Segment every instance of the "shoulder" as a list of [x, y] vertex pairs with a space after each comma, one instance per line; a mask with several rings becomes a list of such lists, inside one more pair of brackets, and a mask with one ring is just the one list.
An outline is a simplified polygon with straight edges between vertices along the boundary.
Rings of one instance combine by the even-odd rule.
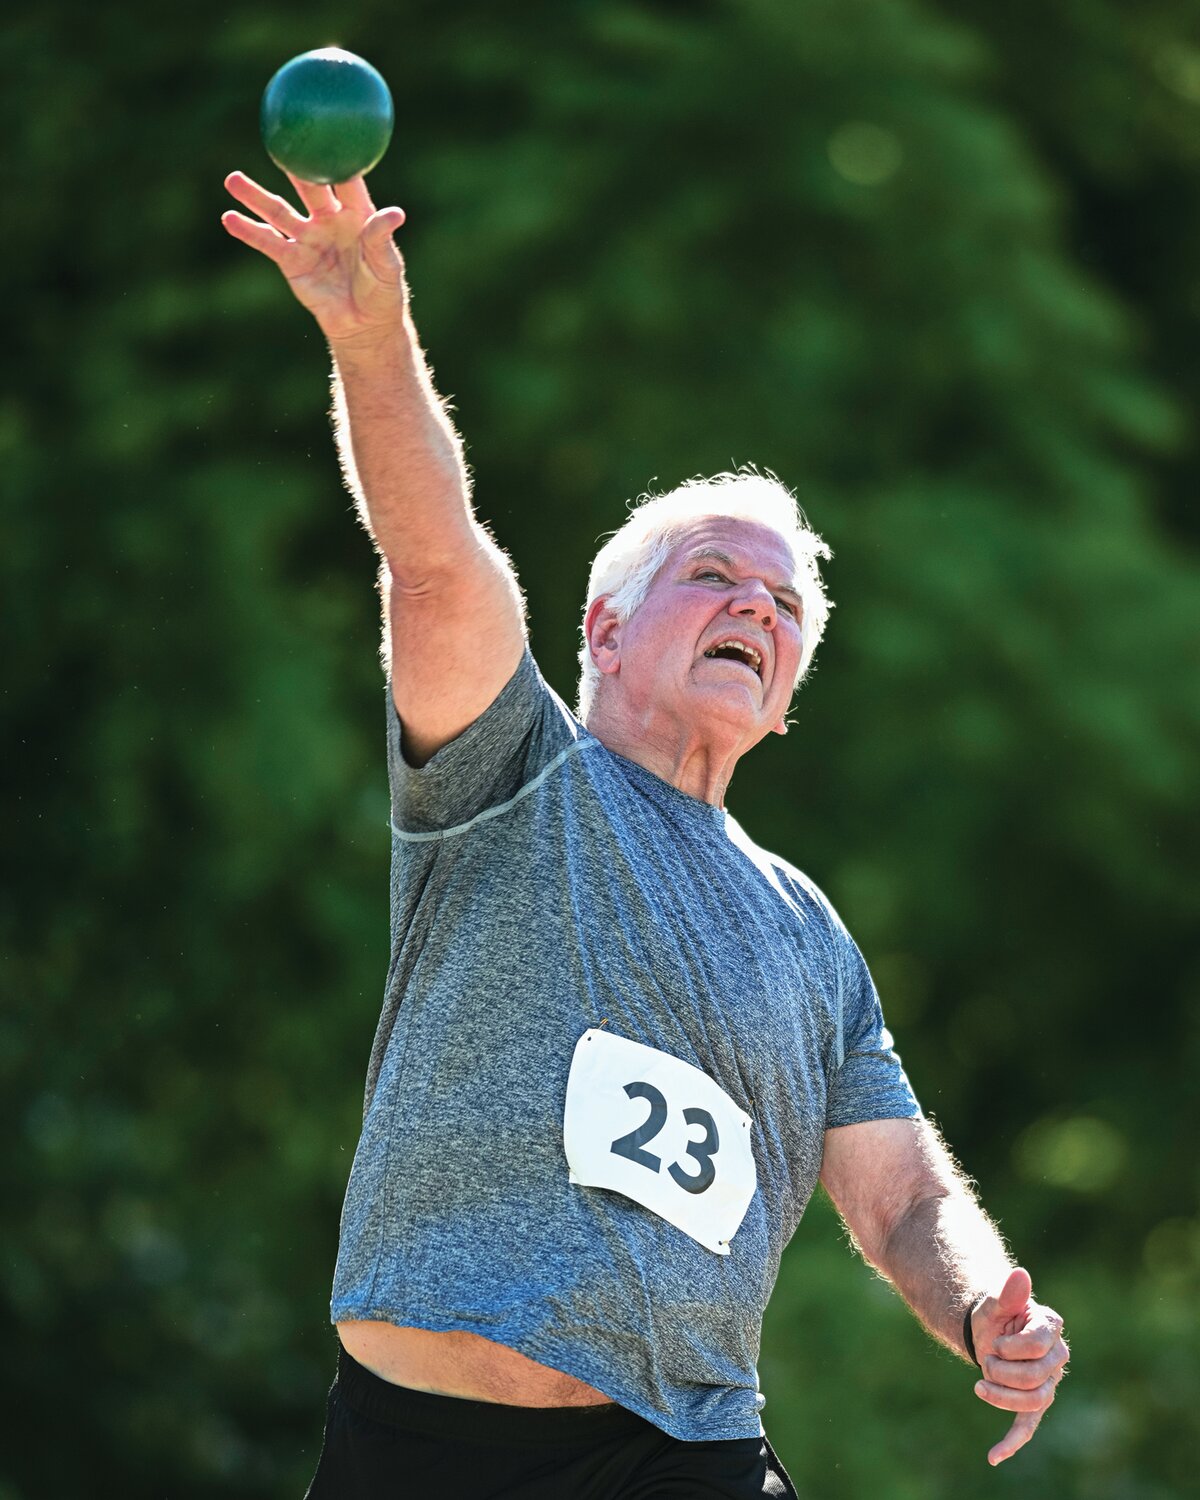
[[512, 798], [588, 737], [587, 732], [545, 680], [527, 647], [512, 675], [481, 714], [431, 756], [413, 761], [407, 752], [406, 727], [388, 694], [388, 763], [394, 832], [424, 835], [466, 822], [485, 810]]
[[755, 843], [731, 814], [727, 819], [727, 829], [731, 842], [755, 868], [762, 878], [772, 885], [786, 903], [804, 920], [815, 923], [832, 937], [846, 934], [846, 929], [832, 903], [815, 881], [791, 862]]

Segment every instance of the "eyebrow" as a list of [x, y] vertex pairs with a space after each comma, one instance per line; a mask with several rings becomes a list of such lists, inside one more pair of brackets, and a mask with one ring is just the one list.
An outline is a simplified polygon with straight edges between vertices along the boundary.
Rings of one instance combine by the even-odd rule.
[[[739, 571], [741, 567], [736, 560], [728, 554], [716, 548], [702, 548], [688, 554], [685, 564], [689, 566], [701, 561], [708, 560], [719, 561], [732, 570]], [[790, 596], [799, 606], [803, 606], [803, 597], [795, 587], [789, 584], [779, 584], [771, 588], [771, 593]]]

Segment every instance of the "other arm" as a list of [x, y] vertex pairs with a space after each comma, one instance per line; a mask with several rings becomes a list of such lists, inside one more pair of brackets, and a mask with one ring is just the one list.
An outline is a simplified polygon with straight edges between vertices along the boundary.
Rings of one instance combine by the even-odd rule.
[[386, 648], [396, 706], [404, 725], [406, 754], [420, 764], [482, 714], [514, 672], [524, 649], [523, 607], [515, 577], [506, 558], [473, 514], [461, 443], [438, 396], [412, 321], [404, 265], [391, 237], [405, 220], [400, 208], [375, 209], [361, 176], [331, 189], [290, 179], [309, 217], [239, 172], [226, 179], [227, 190], [258, 218], [230, 211], [221, 220], [229, 233], [276, 262], [297, 299], [313, 314], [326, 337], [333, 357], [335, 424], [343, 469], [361, 518], [379, 553]]
[[1028, 1273], [1014, 1266], [1000, 1238], [930, 1123], [921, 1117], [868, 1122], [827, 1130], [821, 1180], [867, 1261], [895, 1286], [930, 1333], [965, 1358], [969, 1357], [963, 1342], [964, 1314], [977, 1303], [971, 1322], [982, 1377], [975, 1392], [988, 1403], [1017, 1414], [1009, 1432], [987, 1454], [990, 1464], [1002, 1463], [1028, 1441], [1051, 1402], [1069, 1356], [1058, 1313], [1033, 1301]]

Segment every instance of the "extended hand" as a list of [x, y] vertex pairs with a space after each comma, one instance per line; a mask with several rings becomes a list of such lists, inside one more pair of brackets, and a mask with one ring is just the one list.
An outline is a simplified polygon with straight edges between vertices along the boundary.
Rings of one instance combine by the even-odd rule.
[[994, 1466], [1011, 1456], [1030, 1439], [1054, 1397], [1070, 1353], [1061, 1335], [1062, 1318], [1054, 1311], [1031, 1300], [1031, 1279], [1023, 1268], [1012, 1270], [998, 1296], [986, 1298], [973, 1315], [972, 1326], [976, 1350], [984, 1376], [975, 1386], [977, 1396], [992, 1405], [1018, 1414], [1006, 1436], [988, 1452], [988, 1462]]
[[257, 220], [231, 210], [222, 215], [222, 225], [235, 238], [264, 254], [278, 265], [298, 300], [314, 315], [330, 343], [378, 338], [394, 331], [401, 324], [407, 299], [403, 263], [391, 237], [404, 221], [404, 211], [395, 207], [376, 210], [361, 176], [331, 188], [288, 178], [310, 216], [304, 218], [284, 198], [271, 193], [243, 174], [235, 171], [226, 178], [225, 187], [238, 202], [258, 216]]

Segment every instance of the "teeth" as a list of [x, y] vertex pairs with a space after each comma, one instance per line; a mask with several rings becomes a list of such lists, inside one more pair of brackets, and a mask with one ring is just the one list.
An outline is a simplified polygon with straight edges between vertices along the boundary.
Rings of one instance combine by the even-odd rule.
[[718, 643], [704, 653], [706, 657], [713, 658], [718, 651], [725, 649], [734, 649], [739, 651], [756, 672], [760, 670], [762, 659], [761, 654], [754, 648], [742, 641], [734, 639], [729, 639]]

